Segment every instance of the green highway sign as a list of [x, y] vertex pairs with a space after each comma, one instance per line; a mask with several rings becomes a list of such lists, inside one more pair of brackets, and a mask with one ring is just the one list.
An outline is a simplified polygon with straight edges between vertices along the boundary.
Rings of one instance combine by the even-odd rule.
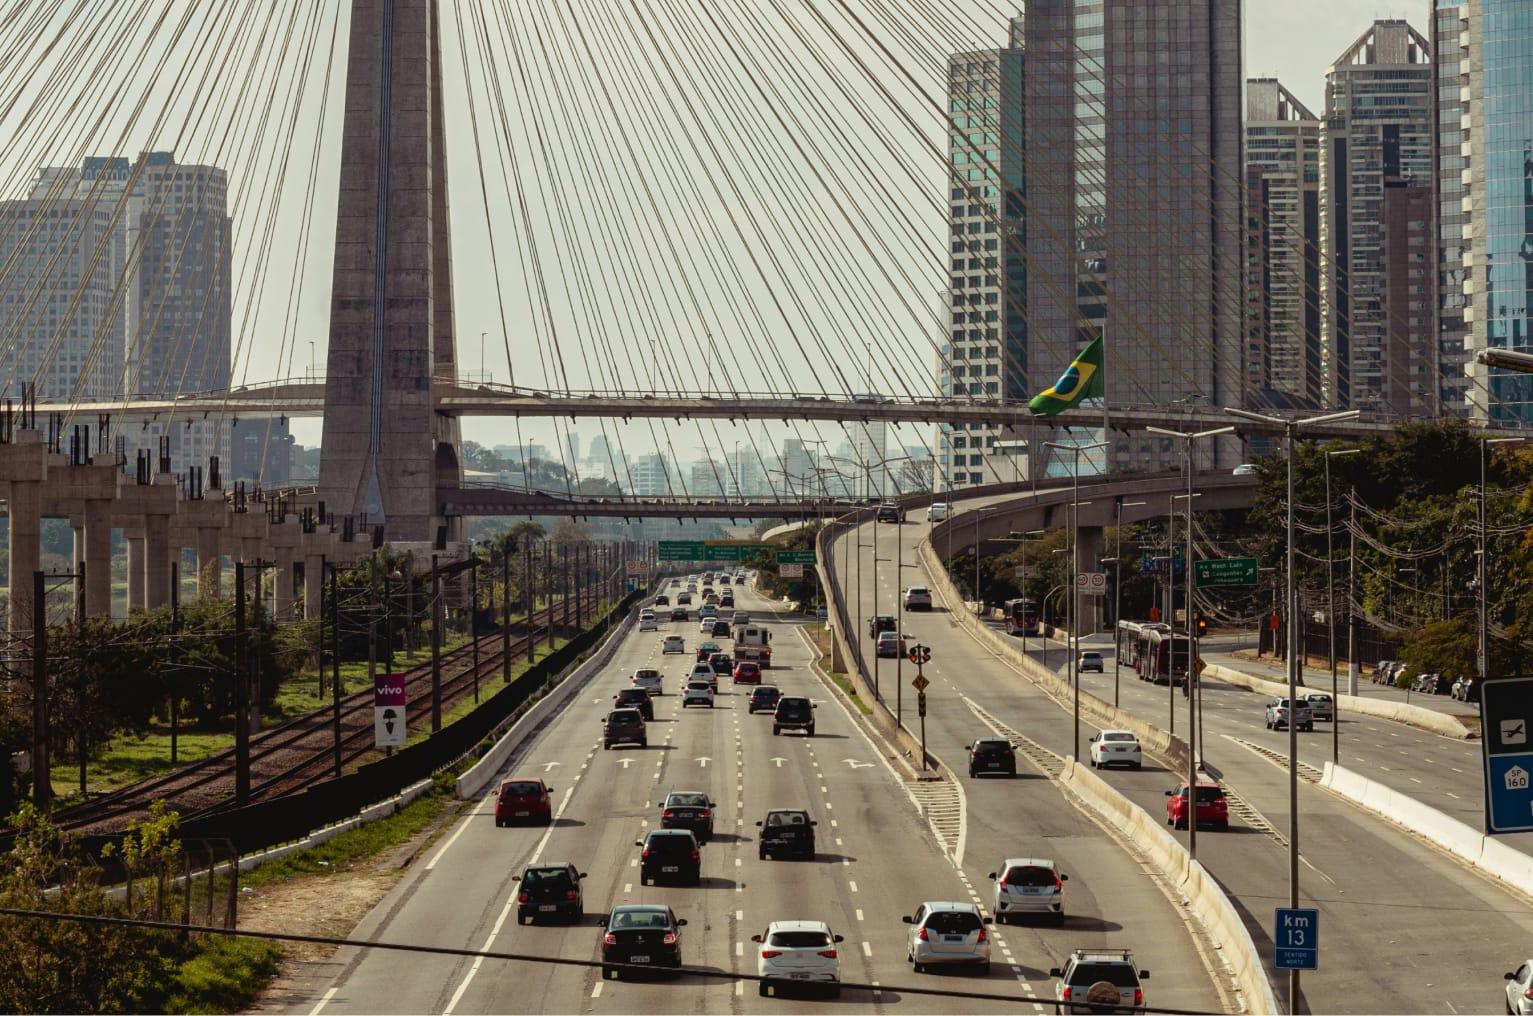
[[817, 552], [813, 549], [805, 550], [781, 550], [777, 552], [777, 564], [796, 564], [813, 565], [817, 563]]
[[1194, 575], [1196, 585], [1200, 587], [1258, 586], [1258, 563], [1255, 557], [1231, 558], [1200, 560], [1194, 562]]
[[658, 545], [658, 559], [664, 561], [742, 561], [757, 553], [772, 551], [775, 545], [745, 541], [671, 541], [661, 540]]

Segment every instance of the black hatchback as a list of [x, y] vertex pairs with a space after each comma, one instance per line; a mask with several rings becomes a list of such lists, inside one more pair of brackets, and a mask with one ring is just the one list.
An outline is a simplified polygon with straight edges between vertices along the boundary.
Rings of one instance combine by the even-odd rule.
[[655, 884], [662, 882], [696, 885], [700, 883], [700, 851], [698, 839], [691, 830], [677, 829], [651, 830], [644, 840], [636, 841], [635, 845], [642, 848], [640, 860], [641, 884]]
[[761, 831], [759, 839], [758, 856], [762, 861], [769, 857], [794, 856], [813, 860], [816, 850], [814, 829], [816, 824], [806, 811], [791, 809], [773, 809], [767, 813], [766, 819], [755, 824]]
[[514, 879], [519, 882], [517, 916], [519, 924], [533, 923], [539, 917], [558, 917], [578, 922], [583, 915], [583, 902], [580, 881], [586, 877], [586, 873], [578, 871], [573, 864], [544, 864], [530, 866]]
[[[678, 919], [670, 908], [664, 905], [620, 905], [599, 921], [605, 929], [601, 953], [603, 979], [619, 978], [623, 973], [636, 973], [635, 967], [674, 968], [681, 966], [681, 928], [687, 924], [686, 919]], [[618, 968], [616, 964], [629, 964], [628, 970]]]
[[701, 843], [712, 838], [714, 829], [713, 810], [716, 805], [705, 792], [670, 792], [662, 804], [661, 829], [682, 829], [691, 831]]
[[983, 773], [998, 773], [1014, 777], [1016, 773], [1016, 761], [1014, 748], [1008, 740], [1001, 738], [980, 738], [969, 747], [969, 760], [968, 769], [970, 777], [975, 777]]
[[654, 708], [652, 699], [647, 689], [640, 687], [620, 689], [613, 697], [613, 705], [615, 709], [625, 708], [635, 708], [639, 710], [643, 718], [650, 721], [654, 720]]
[[807, 697], [785, 696], [780, 698], [774, 711], [773, 734], [777, 735], [784, 729], [795, 729], [804, 731], [807, 736], [813, 737], [815, 732], [814, 705]]
[[603, 745], [605, 750], [619, 744], [636, 744], [642, 747], [647, 747], [647, 731], [643, 715], [638, 708], [624, 707], [612, 710], [603, 722]]
[[775, 712], [781, 693], [779, 688], [774, 685], [760, 685], [752, 690], [748, 703], [748, 713], [765, 712]]

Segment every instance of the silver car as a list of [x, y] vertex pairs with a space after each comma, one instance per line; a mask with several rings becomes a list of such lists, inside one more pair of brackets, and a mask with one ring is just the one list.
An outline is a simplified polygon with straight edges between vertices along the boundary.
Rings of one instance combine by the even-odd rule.
[[1519, 1016], [1533, 1016], [1533, 958], [1518, 967], [1516, 971], [1505, 974], [1505, 1011]]
[[1306, 701], [1301, 699], [1290, 701], [1287, 697], [1270, 702], [1265, 709], [1265, 724], [1267, 729], [1274, 730], [1293, 724], [1298, 730], [1313, 730], [1313, 715], [1310, 707]]
[[989, 873], [989, 878], [996, 883], [992, 911], [1003, 924], [1015, 917], [1024, 914], [1039, 914], [1051, 916], [1056, 924], [1063, 924], [1065, 917], [1063, 905], [1063, 883], [1069, 876], [1059, 871], [1054, 860], [1039, 858], [1007, 858], [998, 871]]
[[1311, 710], [1312, 720], [1332, 722], [1335, 718], [1335, 704], [1332, 696], [1326, 693], [1310, 693], [1304, 698]]
[[975, 904], [962, 902], [926, 902], [919, 906], [914, 915], [904, 916], [903, 921], [910, 926], [907, 943], [907, 958], [916, 973], [922, 973], [929, 967], [939, 965], [971, 965], [983, 974], [988, 974], [990, 967], [990, 941], [985, 927], [993, 922], [990, 917], [982, 917]]

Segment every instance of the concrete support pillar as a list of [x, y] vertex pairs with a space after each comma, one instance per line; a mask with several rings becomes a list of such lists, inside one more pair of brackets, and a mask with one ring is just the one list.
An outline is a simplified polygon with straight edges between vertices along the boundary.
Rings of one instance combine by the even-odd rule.
[[84, 501], [84, 559], [86, 563], [85, 607], [87, 618], [109, 619], [111, 614], [112, 567], [110, 501], [92, 499]]
[[145, 596], [147, 609], [152, 610], [170, 605], [170, 562], [171, 558], [170, 517], [166, 515], [148, 515], [145, 521], [146, 544], [145, 567]]
[[323, 587], [325, 579], [323, 566], [324, 556], [317, 554], [307, 554], [304, 558], [304, 608], [305, 618], [311, 620], [318, 618], [322, 609], [323, 599]]
[[146, 606], [145, 581], [146, 571], [146, 538], [142, 530], [126, 534], [127, 553], [128, 593], [128, 609], [130, 613], [144, 610]]
[[197, 528], [198, 591], [199, 600], [218, 600], [221, 595], [221, 573], [220, 530], [212, 527]]
[[294, 558], [293, 550], [286, 548], [279, 548], [275, 554], [276, 564], [273, 574], [275, 609], [275, 616], [278, 621], [291, 621], [293, 617]]
[[40, 568], [40, 551], [42, 488], [41, 482], [14, 480], [9, 484], [8, 522], [9, 532], [9, 626], [13, 636], [30, 638], [33, 622], [34, 573]]

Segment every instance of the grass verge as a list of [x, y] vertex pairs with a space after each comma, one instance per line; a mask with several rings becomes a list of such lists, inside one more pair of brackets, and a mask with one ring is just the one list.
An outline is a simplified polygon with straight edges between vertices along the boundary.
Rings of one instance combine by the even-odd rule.
[[872, 707], [859, 696], [847, 674], [833, 669], [830, 642], [831, 636], [824, 625], [805, 626], [820, 655], [818, 665], [831, 679], [856, 709], [864, 716], [873, 714]]
[[176, 973], [166, 1004], [168, 1012], [195, 1014], [236, 1012], [247, 1008], [279, 971], [283, 954], [281, 944], [270, 941], [210, 935], [203, 938], [195, 955], [182, 962]]

